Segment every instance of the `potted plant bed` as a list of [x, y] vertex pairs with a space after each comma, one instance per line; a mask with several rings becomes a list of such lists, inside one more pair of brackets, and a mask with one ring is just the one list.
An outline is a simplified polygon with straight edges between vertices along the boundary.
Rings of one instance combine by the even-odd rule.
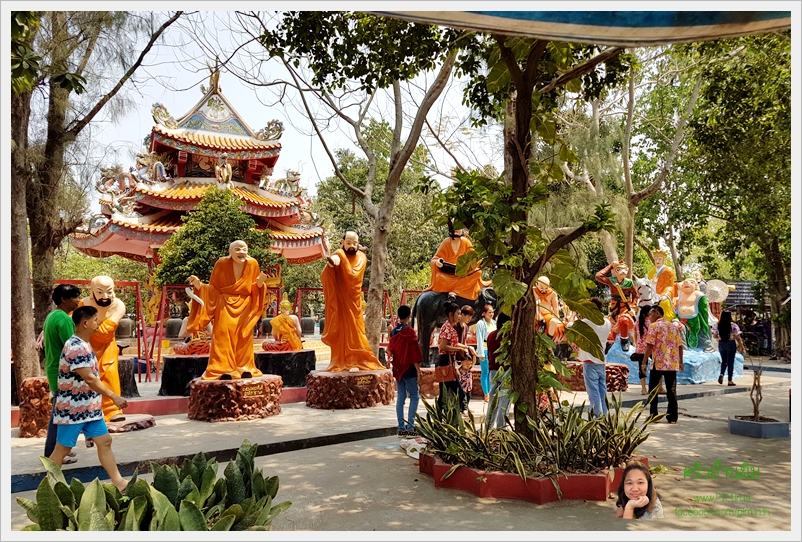
[[750, 394], [754, 412], [750, 415], [738, 415], [730, 416], [728, 422], [728, 429], [731, 434], [759, 438], [790, 438], [790, 422], [762, 416], [760, 414], [760, 404], [762, 400], [762, 388], [761, 383], [762, 367], [758, 362], [757, 369], [753, 369], [753, 383]]
[[[606, 473], [557, 475], [556, 482], [561, 490], [559, 495], [552, 479], [545, 476], [539, 478], [527, 477], [525, 482], [518, 474], [503, 472], [489, 472], [469, 467], [459, 466], [447, 479], [442, 477], [453, 467], [435, 456], [424, 453], [420, 455], [419, 469], [421, 473], [431, 475], [435, 486], [466, 491], [482, 498], [496, 498], [522, 500], [540, 505], [559, 500], [583, 500], [606, 501], [610, 493], [617, 491], [624, 468], [615, 468], [613, 479]], [[639, 461], [648, 467], [648, 457], [632, 456], [631, 461]]]

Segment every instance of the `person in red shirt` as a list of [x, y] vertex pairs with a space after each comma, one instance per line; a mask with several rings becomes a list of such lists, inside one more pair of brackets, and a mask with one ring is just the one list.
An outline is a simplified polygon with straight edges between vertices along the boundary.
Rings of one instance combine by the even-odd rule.
[[[414, 425], [414, 418], [419, 402], [419, 393], [418, 380], [422, 355], [416, 332], [409, 324], [411, 313], [410, 307], [406, 305], [401, 305], [396, 312], [400, 322], [390, 333], [388, 349], [392, 365], [393, 375], [397, 382], [397, 400], [396, 409], [399, 437], [417, 437]], [[408, 414], [405, 421], [404, 417], [404, 406], [408, 395], [410, 400]]]

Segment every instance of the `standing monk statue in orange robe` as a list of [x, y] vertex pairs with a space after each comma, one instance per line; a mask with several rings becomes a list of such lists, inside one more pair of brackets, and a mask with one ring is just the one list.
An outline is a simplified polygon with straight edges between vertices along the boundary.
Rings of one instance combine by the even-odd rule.
[[491, 282], [482, 280], [482, 272], [478, 266], [463, 277], [456, 275], [456, 265], [459, 257], [474, 250], [472, 243], [464, 230], [458, 231], [452, 230], [449, 235], [441, 244], [431, 262], [431, 270], [432, 274], [431, 285], [423, 291], [432, 291], [453, 294], [459, 297], [470, 300], [476, 300], [482, 288], [490, 286]]
[[331, 372], [357, 370], [384, 370], [385, 368], [374, 354], [365, 334], [365, 327], [362, 309], [362, 285], [368, 257], [359, 249], [359, 237], [354, 231], [348, 231], [342, 241], [342, 248], [327, 257], [327, 264], [320, 276], [325, 299], [325, 329], [321, 338], [322, 342], [331, 348], [330, 364], [324, 371]]
[[229, 245], [229, 256], [217, 260], [208, 284], [203, 284], [196, 275], [189, 276], [188, 281], [204, 303], [190, 331], [205, 328], [209, 321], [213, 321], [213, 331], [208, 366], [202, 377], [203, 380], [225, 380], [258, 377], [263, 375], [255, 366], [253, 345], [253, 331], [264, 309], [267, 290], [265, 284], [266, 276], [260, 269], [257, 261], [248, 255], [248, 247], [244, 241], [236, 240]]
[[[100, 275], [93, 278], [90, 282], [90, 295], [81, 301], [81, 305], [95, 307], [98, 311], [98, 319], [101, 323], [97, 331], [90, 337], [90, 343], [98, 359], [98, 369], [99, 379], [119, 397], [121, 391], [119, 372], [119, 352], [115, 338], [115, 333], [120, 320], [125, 314], [126, 308], [124, 302], [116, 297], [114, 290], [115, 285], [112, 277]], [[105, 421], [124, 421], [123, 411], [110, 399], [104, 396], [102, 400], [102, 408]]]

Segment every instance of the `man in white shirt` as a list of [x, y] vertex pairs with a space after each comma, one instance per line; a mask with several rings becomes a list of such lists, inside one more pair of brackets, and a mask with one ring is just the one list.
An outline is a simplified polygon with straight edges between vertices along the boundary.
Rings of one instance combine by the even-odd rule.
[[[596, 416], [607, 414], [606, 393], [607, 393], [605, 360], [597, 358], [576, 346], [577, 360], [583, 362], [583, 370], [585, 385], [591, 409]], [[600, 345], [604, 345], [611, 330], [611, 321], [605, 316], [603, 324], [597, 325], [585, 318], [581, 320], [595, 331], [599, 339]], [[594, 297], [589, 299], [601, 313], [602, 303], [598, 298]]]

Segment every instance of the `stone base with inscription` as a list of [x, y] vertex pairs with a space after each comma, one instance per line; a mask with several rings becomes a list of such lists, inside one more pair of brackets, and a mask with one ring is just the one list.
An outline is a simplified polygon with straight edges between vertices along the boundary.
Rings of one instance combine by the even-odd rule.
[[280, 404], [282, 385], [282, 377], [275, 375], [263, 375], [262, 377], [236, 380], [204, 380], [197, 378], [191, 381], [188, 414], [189, 419], [205, 421], [236, 421], [258, 419], [279, 414], [281, 410]]
[[375, 370], [377, 371], [334, 372], [312, 371], [307, 377], [307, 386], [306, 403], [309, 407], [325, 409], [353, 409], [371, 407], [391, 404], [395, 398], [395, 381], [390, 370]]

